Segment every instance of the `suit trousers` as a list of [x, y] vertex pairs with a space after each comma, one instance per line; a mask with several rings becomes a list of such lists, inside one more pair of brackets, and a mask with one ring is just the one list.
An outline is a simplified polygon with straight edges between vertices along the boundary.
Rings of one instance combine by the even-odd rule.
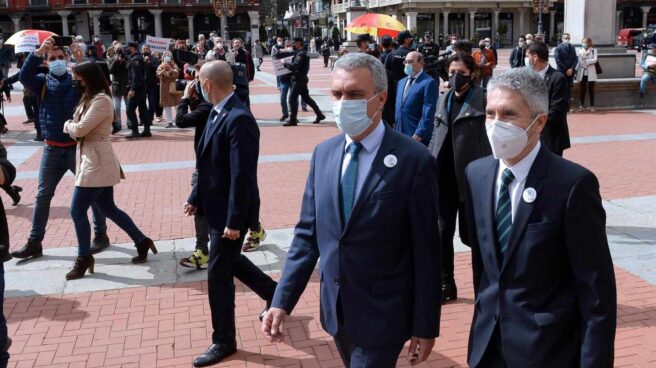
[[503, 356], [503, 349], [500, 332], [500, 328], [498, 324], [497, 324], [488, 344], [486, 351], [483, 356], [480, 362], [479, 366], [487, 368], [506, 368], [507, 365]]
[[230, 240], [223, 238], [223, 229], [210, 228], [210, 260], [208, 268], [208, 293], [211, 312], [213, 329], [212, 340], [214, 344], [222, 344], [236, 347], [235, 305], [235, 287], [233, 277], [236, 278], [256, 293], [259, 297], [268, 302], [272, 300], [277, 283], [264, 273], [247, 258], [241, 254], [241, 247], [246, 234], [246, 229], [241, 229], [240, 238], [236, 240]]
[[291, 120], [295, 120], [297, 118], [299, 101], [298, 102], [299, 95], [305, 103], [313, 109], [314, 113], [318, 116], [322, 114], [320, 109], [316, 102], [310, 97], [309, 90], [307, 84], [307, 78], [298, 80], [295, 80], [292, 82], [291, 87], [289, 93], [290, 114]]
[[334, 337], [334, 341], [341, 358], [346, 368], [395, 368], [403, 345], [402, 343], [398, 346], [383, 348], [367, 348], [354, 345], [350, 340], [346, 334], [344, 321], [340, 299], [337, 303], [338, 313], [338, 332]]
[[[131, 125], [131, 129], [133, 133], [138, 134], [139, 132], [138, 126], [139, 121], [144, 125], [144, 132], [150, 132], [151, 120], [149, 119], [149, 115], [147, 103], [147, 92], [145, 88], [144, 89], [135, 91], [134, 97], [128, 99], [126, 110], [127, 119]], [[138, 107], [139, 111], [139, 119], [138, 121], [136, 111]]]

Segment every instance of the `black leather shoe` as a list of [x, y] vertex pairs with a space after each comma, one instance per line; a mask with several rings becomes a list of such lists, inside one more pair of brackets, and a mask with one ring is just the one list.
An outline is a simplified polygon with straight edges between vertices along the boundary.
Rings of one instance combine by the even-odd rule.
[[265, 308], [262, 311], [259, 316], [259, 320], [262, 321], [266, 315], [266, 314], [270, 308], [271, 304], [271, 301], [267, 301]]
[[133, 132], [126, 136], [126, 139], [136, 139], [141, 137], [139, 133], [135, 133]]
[[216, 344], [212, 344], [205, 352], [196, 358], [193, 362], [193, 367], [204, 367], [212, 365], [218, 363], [227, 357], [235, 353], [237, 349], [235, 346], [220, 345]]
[[96, 233], [94, 238], [92, 241], [90, 249], [92, 254], [96, 254], [104, 250], [110, 246], [110, 242], [108, 237], [107, 234], [103, 233], [102, 234]]
[[280, 119], [281, 122], [283, 122], [287, 120], [289, 116], [287, 115], [283, 115]]
[[455, 281], [451, 282], [448, 282], [443, 284], [442, 291], [442, 299], [441, 303], [444, 304], [448, 301], [450, 300], [454, 301], [457, 300], [457, 288], [455, 282]]
[[43, 253], [42, 246], [41, 242], [33, 242], [29, 240], [24, 247], [16, 251], [11, 253], [12, 257], [21, 259], [42, 257]]
[[143, 137], [152, 137], [152, 135], [150, 131], [145, 131], [143, 132], [142, 132], [140, 136]]
[[111, 132], [112, 136], [114, 134], [116, 134], [122, 130], [121, 127], [113, 127]]
[[286, 123], [282, 125], [285, 127], [294, 126], [296, 126], [298, 125], [298, 120], [294, 119], [291, 120]]
[[320, 115], [318, 115], [316, 119], [313, 123], [314, 124], [318, 124], [322, 121], [326, 119], [326, 116], [322, 114]]
[[8, 192], [8, 194], [12, 200], [12, 206], [17, 206], [21, 199], [21, 197], [20, 193], [23, 189], [23, 188], [19, 186], [14, 185], [10, 187], [12, 190]]

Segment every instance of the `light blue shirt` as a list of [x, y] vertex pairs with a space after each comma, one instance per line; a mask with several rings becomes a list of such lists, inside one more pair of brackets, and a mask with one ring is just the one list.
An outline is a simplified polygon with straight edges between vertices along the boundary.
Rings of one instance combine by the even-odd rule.
[[498, 160], [499, 164], [499, 167], [495, 184], [495, 213], [502, 181], [502, 175], [506, 168], [511, 170], [515, 178], [508, 187], [511, 201], [511, 211], [512, 221], [514, 221], [519, 204], [522, 199], [522, 197], [527, 177], [540, 150], [541, 144], [539, 140], [533, 150], [523, 159], [512, 167], [510, 167], [502, 160]]
[[[385, 129], [384, 122], [381, 120], [376, 128], [366, 137], [360, 142], [363, 146], [358, 155], [358, 168], [356, 178], [356, 183], [354, 203], [357, 199], [372, 166], [385, 134]], [[346, 135], [346, 143], [344, 147], [345, 152], [342, 165], [341, 175], [343, 176], [350, 161], [351, 157], [347, 150], [348, 145], [353, 142], [352, 138]]]

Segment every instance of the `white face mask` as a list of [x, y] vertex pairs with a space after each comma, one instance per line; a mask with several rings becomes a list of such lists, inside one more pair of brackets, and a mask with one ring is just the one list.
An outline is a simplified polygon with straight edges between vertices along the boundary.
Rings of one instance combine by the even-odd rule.
[[527, 132], [538, 118], [536, 117], [526, 130], [512, 124], [498, 120], [494, 120], [491, 122], [486, 122], [486, 129], [488, 138], [495, 158], [498, 159], [511, 159], [520, 154], [523, 149], [528, 145], [528, 137]]
[[351, 100], [340, 100], [332, 102], [332, 107], [336, 123], [339, 129], [347, 135], [351, 137], [356, 137], [362, 134], [373, 122], [372, 120], [378, 112], [377, 111], [371, 119], [368, 115], [368, 103], [379, 95], [377, 94], [367, 100], [363, 99]]

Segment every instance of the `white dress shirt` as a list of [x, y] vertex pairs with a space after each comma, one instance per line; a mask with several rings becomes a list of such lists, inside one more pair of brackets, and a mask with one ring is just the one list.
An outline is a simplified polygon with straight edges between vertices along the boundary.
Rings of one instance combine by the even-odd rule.
[[233, 92], [225, 98], [216, 105], [215, 104], [214, 110], [218, 113], [216, 114], [220, 114], [223, 109], [227, 103], [230, 98], [234, 95], [234, 92]]
[[[366, 137], [360, 142], [363, 146], [358, 155], [358, 166], [357, 170], [354, 203], [357, 201], [359, 194], [373, 164], [374, 159], [377, 154], [385, 134], [385, 127], [383, 121], [381, 120], [376, 128]], [[351, 159], [351, 155], [348, 152], [347, 148], [349, 144], [353, 142], [352, 138], [346, 135], [345, 153], [343, 159], [341, 175], [343, 176]]]
[[540, 76], [543, 80], [544, 79], [548, 70], [550, 65], [549, 66], [548, 62], [544, 69], [541, 70], [537, 72]]
[[509, 168], [503, 160], [499, 160], [499, 166], [495, 186], [495, 200], [494, 204], [496, 213], [500, 187], [502, 183], [502, 174], [506, 168], [510, 169], [515, 177], [508, 187], [511, 201], [512, 212], [511, 213], [513, 223], [517, 210], [518, 206], [521, 201], [527, 177], [534, 162], [539, 152], [541, 145], [539, 140], [537, 144], [534, 148], [523, 160]]

